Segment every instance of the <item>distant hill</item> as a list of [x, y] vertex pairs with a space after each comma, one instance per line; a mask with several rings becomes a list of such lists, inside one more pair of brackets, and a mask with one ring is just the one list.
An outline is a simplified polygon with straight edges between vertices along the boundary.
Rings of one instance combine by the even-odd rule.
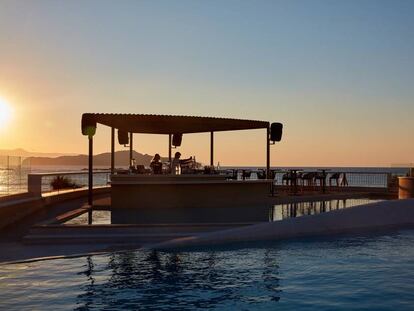
[[6, 156], [27, 157], [48, 157], [53, 158], [61, 156], [71, 155], [75, 155], [77, 154], [57, 153], [51, 153], [33, 152], [25, 150], [21, 148], [16, 148], [18, 149], [0, 149], [0, 156]]
[[[51, 157], [30, 157], [24, 160], [22, 164], [29, 164], [33, 166], [51, 165], [58, 166], [69, 166], [73, 165], [79, 166], [83, 166], [87, 167], [88, 163], [88, 155], [75, 155], [73, 156], [61, 156], [53, 158]], [[93, 159], [94, 163], [94, 166], [105, 166], [109, 167], [111, 163], [111, 154], [108, 152], [95, 155]], [[124, 151], [119, 151], [115, 152], [115, 166], [129, 166], [129, 150]], [[153, 158], [153, 155], [143, 154], [133, 151], [133, 157], [138, 165], [143, 165], [148, 166]], [[163, 157], [162, 161], [166, 161], [167, 159]]]

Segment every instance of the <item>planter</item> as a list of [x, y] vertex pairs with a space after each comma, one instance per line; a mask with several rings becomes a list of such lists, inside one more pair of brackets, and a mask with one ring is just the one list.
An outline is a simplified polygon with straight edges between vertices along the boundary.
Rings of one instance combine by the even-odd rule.
[[401, 199], [414, 198], [414, 177], [399, 177], [399, 187], [398, 185], [399, 193], [399, 199]]

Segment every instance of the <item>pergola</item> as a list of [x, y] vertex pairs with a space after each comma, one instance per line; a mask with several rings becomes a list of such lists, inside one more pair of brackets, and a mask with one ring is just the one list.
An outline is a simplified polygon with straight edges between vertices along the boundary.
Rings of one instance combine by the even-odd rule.
[[[206, 133], [210, 132], [210, 165], [214, 164], [214, 132], [242, 130], [257, 129], [266, 129], [266, 172], [268, 179], [270, 175], [270, 150], [271, 130], [270, 123], [266, 121], [247, 120], [227, 118], [205, 117], [143, 114], [125, 114], [103, 113], [84, 113], [82, 116], [82, 133], [88, 136], [89, 142], [89, 204], [92, 205], [92, 198], [93, 138], [98, 123], [104, 125], [111, 127], [111, 172], [114, 173], [115, 128], [120, 132], [129, 133], [130, 160], [132, 159], [133, 143], [133, 133], [161, 134], [168, 135], [168, 145], [170, 164], [171, 162], [171, 155], [172, 139], [173, 135], [178, 135], [194, 133]], [[280, 126], [280, 132], [282, 125], [279, 123], [272, 123]]]

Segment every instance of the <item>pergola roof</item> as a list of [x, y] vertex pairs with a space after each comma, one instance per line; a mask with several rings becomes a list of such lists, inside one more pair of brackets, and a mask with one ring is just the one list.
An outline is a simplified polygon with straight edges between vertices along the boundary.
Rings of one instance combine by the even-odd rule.
[[269, 128], [269, 122], [265, 121], [247, 120], [226, 118], [206, 117], [185, 116], [163, 115], [141, 114], [123, 114], [101, 113], [84, 113], [81, 120], [86, 120], [94, 122], [118, 129], [127, 132], [139, 133], [162, 134], [214, 132], [219, 131], [228, 131], [254, 129]]

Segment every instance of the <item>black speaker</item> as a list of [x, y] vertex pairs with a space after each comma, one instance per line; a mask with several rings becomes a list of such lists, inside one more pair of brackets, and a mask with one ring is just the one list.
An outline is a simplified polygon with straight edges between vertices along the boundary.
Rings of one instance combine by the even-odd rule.
[[281, 141], [283, 128], [283, 124], [281, 123], [272, 123], [271, 125], [270, 140], [274, 142], [277, 141], [277, 142]]
[[96, 131], [97, 123], [92, 116], [88, 114], [84, 114], [83, 116], [82, 114], [81, 124], [81, 128], [83, 136], [84, 135], [92, 136], [94, 135]]
[[129, 133], [124, 131], [118, 130], [118, 140], [119, 144], [124, 145], [128, 145], [129, 143]]
[[182, 136], [184, 135], [180, 134], [173, 134], [172, 141], [172, 145], [176, 147], [179, 146], [181, 146], [182, 140]]

